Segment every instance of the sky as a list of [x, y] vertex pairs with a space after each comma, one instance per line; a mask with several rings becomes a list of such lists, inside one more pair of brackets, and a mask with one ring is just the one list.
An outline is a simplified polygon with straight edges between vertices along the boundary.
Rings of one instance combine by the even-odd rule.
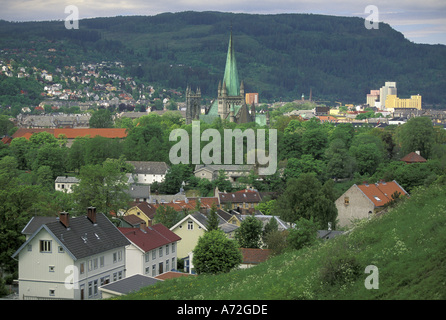
[[406, 38], [415, 43], [440, 44], [446, 45], [446, 0], [389, 0], [316, 0], [312, 1], [292, 0], [136, 0], [0, 0], [1, 6], [0, 19], [10, 21], [23, 21], [64, 20], [74, 12], [65, 10], [67, 6], [74, 6], [78, 9], [79, 19], [98, 17], [106, 17], [136, 15], [154, 15], [165, 12], [200, 11], [216, 11], [240, 13], [268, 14], [289, 13], [308, 13], [341, 16], [353, 16], [368, 19], [370, 28], [372, 21], [385, 22], [398, 31], [402, 32]]

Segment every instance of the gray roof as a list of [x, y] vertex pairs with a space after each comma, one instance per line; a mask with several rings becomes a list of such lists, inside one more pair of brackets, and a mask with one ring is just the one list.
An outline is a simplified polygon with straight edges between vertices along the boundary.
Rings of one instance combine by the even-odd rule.
[[75, 177], [65, 176], [58, 176], [55, 181], [57, 183], [79, 183], [80, 181], [79, 179]]
[[137, 291], [144, 287], [156, 284], [156, 283], [164, 280], [161, 280], [146, 276], [139, 274], [135, 274], [135, 275], [113, 282], [100, 287], [101, 289], [113, 292], [119, 294], [127, 294], [133, 291]]
[[344, 233], [343, 231], [329, 230], [317, 230], [318, 238], [325, 239], [330, 239], [335, 237]]
[[[69, 218], [69, 228], [67, 228], [58, 220], [42, 224], [24, 244], [14, 253], [13, 258], [27, 245], [42, 228], [46, 229], [73, 259], [76, 260], [117, 248], [131, 244], [128, 240], [103, 213], [96, 214], [96, 224], [94, 224], [85, 216]], [[34, 223], [29, 223], [24, 230], [30, 231]]]
[[126, 162], [132, 165], [133, 165], [135, 169], [133, 171], [134, 174], [166, 174], [168, 167], [166, 163], [164, 162], [142, 161], [128, 161]]
[[[217, 214], [217, 217], [219, 221], [219, 223], [218, 227], [226, 233], [229, 233], [233, 231], [238, 228], [238, 226], [233, 224], [228, 223], [222, 218]], [[208, 224], [208, 217], [202, 213], [198, 212], [194, 213], [190, 215], [197, 220], [200, 223], [207, 228]]]

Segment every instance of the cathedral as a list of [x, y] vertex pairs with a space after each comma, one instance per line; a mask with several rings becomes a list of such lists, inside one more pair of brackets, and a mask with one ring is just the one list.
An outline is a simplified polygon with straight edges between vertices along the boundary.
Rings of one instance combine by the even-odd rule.
[[186, 124], [190, 124], [194, 120], [202, 120], [208, 123], [212, 123], [217, 117], [226, 120], [240, 124], [241, 123], [256, 122], [262, 125], [266, 123], [264, 114], [256, 115], [254, 105], [250, 111], [245, 99], [245, 94], [243, 81], [240, 82], [238, 72], [233, 44], [232, 32], [231, 30], [223, 81], [219, 83], [217, 99], [212, 104], [205, 114], [201, 114], [201, 95], [200, 88], [193, 92], [189, 86], [186, 91]]

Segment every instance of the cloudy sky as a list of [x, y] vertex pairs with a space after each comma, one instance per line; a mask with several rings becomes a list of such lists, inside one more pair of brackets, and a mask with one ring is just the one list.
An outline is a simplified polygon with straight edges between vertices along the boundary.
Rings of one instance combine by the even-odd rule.
[[[273, 14], [278, 13], [308, 13], [343, 16], [355, 16], [365, 18], [375, 18], [377, 13], [378, 20], [389, 24], [395, 29], [401, 32], [410, 40], [416, 43], [446, 44], [446, 0], [396, 0], [392, 1], [376, 0], [317, 0], [313, 1], [293, 0], [141, 0], [1, 0], [0, 19], [9, 21], [64, 20], [71, 12], [65, 13], [65, 8], [70, 5], [76, 6], [79, 11], [79, 18], [106, 17], [121, 15], [154, 15], [165, 12], [198, 11], [217, 11], [241, 13]], [[373, 5], [377, 10], [365, 10], [369, 5]]]

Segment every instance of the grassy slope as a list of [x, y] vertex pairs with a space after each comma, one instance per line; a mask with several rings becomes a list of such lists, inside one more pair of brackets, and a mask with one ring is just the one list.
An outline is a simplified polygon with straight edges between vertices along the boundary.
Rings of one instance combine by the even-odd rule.
[[[123, 299], [260, 299], [440, 299], [446, 299], [446, 187], [435, 187], [419, 190], [408, 200], [402, 203], [385, 215], [361, 223], [349, 234], [304, 250], [285, 253], [253, 268], [245, 270], [237, 270], [226, 274], [169, 280], [124, 297]], [[379, 271], [379, 290], [367, 290], [364, 285], [367, 276], [364, 272], [366, 265], [376, 265]], [[329, 285], [322, 280], [333, 279], [334, 276], [339, 276], [338, 280]]]

